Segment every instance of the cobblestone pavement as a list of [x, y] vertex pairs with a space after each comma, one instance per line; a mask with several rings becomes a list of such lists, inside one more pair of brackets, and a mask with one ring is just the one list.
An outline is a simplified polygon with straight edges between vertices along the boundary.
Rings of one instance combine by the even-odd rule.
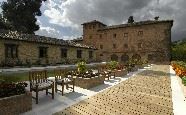
[[169, 75], [170, 69], [169, 65], [154, 65], [151, 69], [143, 71], [135, 76], [132, 77], [127, 80], [122, 82], [119, 84], [112, 87], [89, 98], [69, 107], [57, 113], [54, 114], [57, 115], [110, 115], [173, 115], [173, 109], [171, 87], [171, 81]]

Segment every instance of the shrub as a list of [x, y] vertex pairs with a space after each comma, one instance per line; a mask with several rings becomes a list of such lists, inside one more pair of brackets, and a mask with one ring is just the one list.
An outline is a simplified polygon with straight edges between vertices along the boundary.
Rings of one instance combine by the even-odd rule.
[[184, 85], [185, 87], [186, 85], [186, 76], [185, 76], [183, 77], [182, 78], [182, 82]]
[[12, 96], [17, 95], [24, 94], [25, 92], [25, 87], [27, 87], [27, 83], [23, 83], [25, 82], [21, 83], [1, 83], [0, 86], [0, 98]]
[[87, 64], [83, 61], [77, 63], [78, 72], [83, 73], [85, 73], [87, 69], [86, 65]]
[[111, 61], [107, 63], [107, 64], [109, 68], [109, 69], [113, 70], [117, 68], [118, 62], [116, 61]]

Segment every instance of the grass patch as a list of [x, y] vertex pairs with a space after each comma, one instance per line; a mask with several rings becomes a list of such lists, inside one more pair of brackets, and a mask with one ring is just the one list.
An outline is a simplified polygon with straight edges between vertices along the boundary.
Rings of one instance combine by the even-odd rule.
[[182, 82], [184, 85], [185, 87], [186, 85], [186, 76], [185, 76], [183, 77], [182, 78]]
[[[29, 73], [27, 72], [23, 72], [25, 73], [0, 73], [0, 81], [4, 81], [8, 83], [11, 82], [17, 82], [28, 81], [29, 79]], [[54, 76], [54, 74], [52, 70], [48, 70], [47, 72], [47, 76], [50, 77]]]

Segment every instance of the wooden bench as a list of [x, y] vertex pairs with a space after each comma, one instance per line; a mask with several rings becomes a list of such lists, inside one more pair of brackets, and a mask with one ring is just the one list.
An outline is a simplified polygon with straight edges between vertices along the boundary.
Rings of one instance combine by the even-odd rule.
[[[36, 93], [36, 97], [32, 97], [36, 100], [36, 104], [38, 104], [38, 92], [41, 91], [46, 90], [46, 95], [48, 95], [48, 93], [52, 95], [52, 99], [54, 99], [54, 82], [47, 79], [47, 71], [45, 70], [41, 70], [39, 71], [30, 71], [29, 74], [30, 88], [30, 92], [35, 91]], [[48, 89], [52, 89], [52, 93], [48, 92]]]

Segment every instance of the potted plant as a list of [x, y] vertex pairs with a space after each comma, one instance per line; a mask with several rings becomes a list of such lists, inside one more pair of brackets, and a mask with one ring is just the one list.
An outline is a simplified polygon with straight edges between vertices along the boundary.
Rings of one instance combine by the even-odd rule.
[[28, 85], [25, 83], [9, 83], [1, 82], [0, 85], [0, 114], [4, 115], [9, 114], [18, 114], [28, 111], [32, 109], [32, 97], [31, 93], [26, 91], [25, 88]]

